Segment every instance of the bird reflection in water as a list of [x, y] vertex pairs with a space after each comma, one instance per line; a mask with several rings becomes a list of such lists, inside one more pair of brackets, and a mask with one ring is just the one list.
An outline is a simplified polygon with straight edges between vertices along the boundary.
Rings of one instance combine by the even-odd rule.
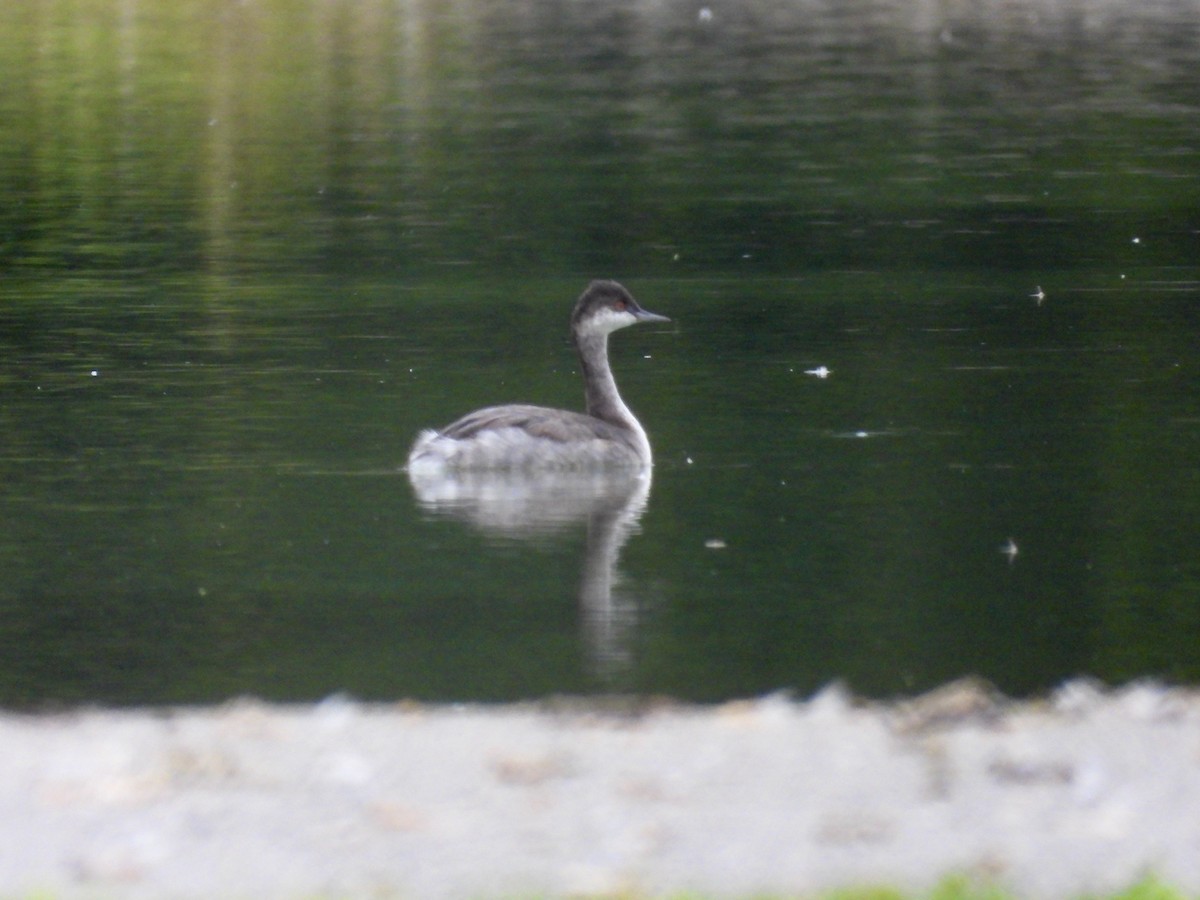
[[637, 599], [618, 587], [617, 565], [621, 549], [636, 530], [647, 504], [651, 485], [651, 471], [443, 471], [409, 470], [408, 476], [421, 507], [435, 514], [465, 522], [488, 536], [536, 542], [586, 526], [586, 545], [578, 594], [583, 635], [593, 673], [609, 684], [630, 668], [638, 608]]

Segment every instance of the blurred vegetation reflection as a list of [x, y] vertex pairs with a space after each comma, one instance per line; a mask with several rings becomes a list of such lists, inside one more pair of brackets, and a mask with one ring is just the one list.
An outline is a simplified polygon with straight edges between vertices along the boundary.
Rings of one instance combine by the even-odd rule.
[[821, 4], [735, 3], [700, 18], [692, 3], [525, 4], [514, 2], [151, 2], [84, 0], [9, 4], [0, 15], [6, 129], [1, 144], [5, 194], [3, 259], [8, 267], [68, 266], [99, 269], [291, 267], [293, 271], [363, 270], [414, 273], [467, 264], [497, 269], [656, 269], [677, 252], [686, 268], [720, 271], [751, 253], [760, 271], [851, 265], [1079, 265], [1104, 253], [1106, 219], [1115, 207], [1137, 215], [1141, 229], [1155, 234], [1139, 261], [1176, 261], [1194, 246], [1194, 233], [1171, 225], [1196, 209], [1196, 24], [1189, 10], [1162, 6], [1132, 14], [1114, 2], [980, 4], [951, 12], [920, 0]]

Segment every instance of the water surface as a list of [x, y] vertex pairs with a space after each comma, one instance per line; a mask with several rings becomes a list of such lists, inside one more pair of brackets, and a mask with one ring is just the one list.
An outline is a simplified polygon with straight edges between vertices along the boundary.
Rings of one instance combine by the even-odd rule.
[[[125, 3], [23, 4], [0, 12], [3, 209], [0, 213], [0, 419], [6, 439], [0, 454], [0, 702], [196, 702], [246, 693], [298, 700], [344, 691], [365, 697], [492, 700], [571, 692], [641, 691], [708, 700], [786, 688], [806, 693], [836, 678], [871, 696], [909, 693], [970, 672], [1024, 695], [1082, 673], [1115, 683], [1149, 675], [1193, 684], [1200, 675], [1200, 377], [1195, 350], [1200, 314], [1200, 16], [1188, 5], [1004, 4], [953, 14], [918, 3], [816, 4], [612, 4], [535, 10], [507, 2], [269, 6], [196, 1], [163, 7]], [[642, 501], [505, 529], [421, 501], [398, 468], [415, 433], [481, 405], [518, 400], [578, 409], [582, 394], [565, 332], [570, 303], [591, 277], [617, 277], [672, 325], [636, 327], [612, 339], [616, 377], [656, 447], [654, 480]]]

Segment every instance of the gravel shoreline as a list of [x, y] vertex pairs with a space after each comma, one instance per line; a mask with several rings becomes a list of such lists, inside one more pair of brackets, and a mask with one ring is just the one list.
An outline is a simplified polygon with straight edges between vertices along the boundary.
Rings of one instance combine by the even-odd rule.
[[1070, 682], [1045, 701], [1015, 703], [969, 680], [902, 704], [859, 703], [835, 686], [802, 703], [780, 695], [706, 708], [660, 702], [568, 700], [506, 706], [364, 705], [339, 696], [305, 707], [240, 701], [218, 707], [0, 715], [0, 893], [9, 896], [47, 892], [56, 897], [312, 897], [317, 895], [439, 898], [584, 895], [628, 891], [657, 895], [693, 889], [711, 896], [810, 892], [833, 887], [882, 883], [920, 891], [948, 874], [961, 873], [1036, 899], [1123, 888], [1151, 872], [1182, 891], [1200, 892], [1200, 694], [1144, 683], [1109, 692], [1085, 682]]

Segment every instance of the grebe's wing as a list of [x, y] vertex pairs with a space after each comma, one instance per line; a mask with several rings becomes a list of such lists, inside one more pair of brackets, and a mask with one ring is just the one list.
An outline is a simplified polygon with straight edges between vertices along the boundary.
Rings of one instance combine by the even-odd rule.
[[439, 436], [456, 440], [466, 440], [488, 431], [498, 431], [502, 429], [518, 429], [534, 437], [561, 443], [595, 440], [622, 440], [624, 436], [621, 431], [603, 420], [575, 412], [531, 405], [507, 405], [480, 409], [466, 415], [437, 432]]

